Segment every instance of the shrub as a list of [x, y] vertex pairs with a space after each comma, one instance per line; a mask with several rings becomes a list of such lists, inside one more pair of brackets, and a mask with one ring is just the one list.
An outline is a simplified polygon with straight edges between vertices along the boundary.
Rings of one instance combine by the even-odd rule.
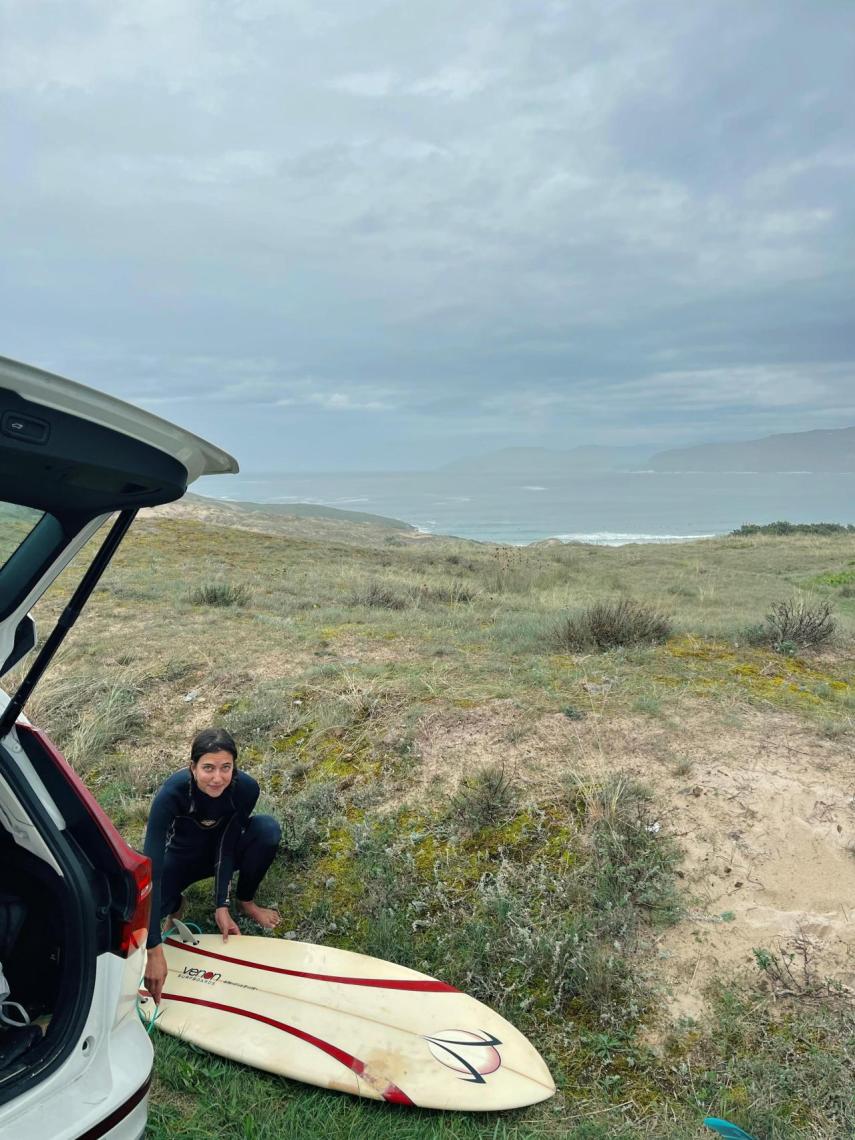
[[462, 781], [450, 804], [449, 816], [468, 830], [474, 832], [486, 827], [499, 825], [509, 819], [516, 813], [518, 801], [518, 790], [502, 765], [493, 765], [482, 770]]
[[550, 644], [561, 652], [573, 652], [593, 649], [602, 650], [624, 646], [660, 643], [671, 634], [671, 619], [666, 615], [643, 603], [624, 598], [616, 601], [596, 603], [580, 613], [571, 615], [562, 621], [551, 633]]
[[251, 600], [251, 594], [245, 585], [235, 585], [227, 583], [208, 582], [194, 588], [188, 594], [189, 601], [194, 605], [205, 605], [218, 607], [245, 606]]
[[407, 599], [387, 584], [376, 580], [372, 580], [352, 592], [349, 604], [400, 611], [407, 607]]
[[336, 790], [333, 782], [321, 782], [309, 785], [296, 795], [288, 798], [281, 809], [282, 839], [282, 850], [295, 859], [306, 859], [325, 835], [329, 820], [336, 808]]
[[795, 598], [774, 603], [766, 616], [765, 641], [780, 650], [795, 650], [819, 645], [829, 640], [835, 629], [835, 622], [830, 603], [826, 601], [812, 602], [802, 597]]
[[823, 522], [813, 523], [794, 523], [784, 520], [780, 520], [767, 524], [744, 524], [738, 529], [731, 532], [732, 536], [748, 536], [760, 534], [777, 535], [809, 534], [816, 535], [826, 535], [844, 533], [850, 533], [855, 530], [855, 525]]

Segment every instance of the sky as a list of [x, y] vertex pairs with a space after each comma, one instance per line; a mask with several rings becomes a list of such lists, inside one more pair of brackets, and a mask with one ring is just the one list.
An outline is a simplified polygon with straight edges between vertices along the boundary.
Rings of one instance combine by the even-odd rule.
[[509, 446], [643, 445], [655, 448], [855, 424], [855, 4], [842, 0], [334, 0], [0, 0], [0, 352], [114, 393], [211, 439], [237, 456], [244, 471], [425, 470], [462, 456]]

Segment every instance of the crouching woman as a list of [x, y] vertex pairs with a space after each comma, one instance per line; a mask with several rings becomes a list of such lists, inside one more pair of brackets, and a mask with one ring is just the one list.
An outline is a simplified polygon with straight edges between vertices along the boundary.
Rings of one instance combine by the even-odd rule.
[[235, 903], [239, 911], [269, 930], [281, 921], [277, 911], [259, 906], [253, 899], [275, 855], [281, 835], [278, 823], [270, 816], [251, 816], [259, 795], [259, 785], [248, 774], [237, 769], [237, 746], [228, 731], [211, 727], [198, 733], [192, 743], [189, 767], [169, 776], [155, 795], [148, 822], [143, 852], [152, 860], [152, 904], [145, 981], [146, 990], [159, 1003], [168, 971], [161, 941], [162, 919], [180, 917], [184, 889], [194, 882], [214, 876], [214, 919], [224, 941], [240, 933], [230, 910], [230, 889], [233, 873], [238, 872]]

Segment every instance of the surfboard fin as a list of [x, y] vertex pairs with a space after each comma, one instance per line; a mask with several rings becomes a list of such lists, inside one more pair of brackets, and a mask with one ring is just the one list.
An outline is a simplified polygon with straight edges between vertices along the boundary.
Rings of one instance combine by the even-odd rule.
[[184, 922], [178, 919], [173, 918], [173, 925], [183, 943], [193, 945], [197, 945], [199, 940]]

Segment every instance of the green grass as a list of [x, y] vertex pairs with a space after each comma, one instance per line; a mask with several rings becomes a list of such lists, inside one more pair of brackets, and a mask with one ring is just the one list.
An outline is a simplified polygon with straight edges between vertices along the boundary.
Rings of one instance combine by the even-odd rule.
[[[712, 726], [730, 724], [744, 712], [786, 718], [842, 748], [853, 734], [855, 599], [834, 593], [835, 637], [821, 654], [750, 644], [741, 631], [762, 621], [775, 601], [810, 587], [825, 599], [855, 558], [853, 534], [749, 534], [680, 546], [507, 548], [449, 540], [411, 542], [352, 527], [341, 542], [330, 519], [325, 536], [272, 534], [152, 517], [138, 523], [37, 695], [32, 714], [64, 747], [131, 842], [141, 842], [150, 797], [165, 775], [186, 761], [188, 742], [201, 723], [222, 723], [241, 743], [240, 763], [260, 782], [263, 807], [283, 822], [284, 846], [264, 885], [265, 899], [282, 906], [283, 931], [405, 962], [468, 990], [506, 1014], [541, 1048], [560, 1085], [559, 1097], [543, 1106], [497, 1117], [407, 1113], [257, 1074], [159, 1036], [150, 1136], [508, 1137], [658, 1137], [699, 1140], [704, 1113], [729, 1114], [761, 1140], [851, 1136], [843, 1101], [852, 1089], [851, 1024], [843, 1008], [769, 995], [765, 974], [736, 984], [722, 978], [707, 1022], [678, 1028], [660, 1053], [647, 1045], [660, 1010], [652, 966], [659, 931], [679, 916], [678, 847], [655, 824], [654, 800], [629, 776], [572, 777], [582, 746], [570, 740], [546, 779], [536, 738], [528, 770], [504, 765], [505, 745], [521, 745], [544, 716], [593, 741], [612, 722], [651, 727], [661, 735], [670, 770], [687, 777], [693, 765], [681, 753], [681, 725], [699, 708]], [[648, 612], [669, 614], [674, 630], [662, 644], [554, 648], [547, 636], [562, 620], [629, 592]], [[458, 780], [430, 783], [422, 751], [432, 732], [474, 724], [494, 763], [470, 768], [463, 736]], [[187, 592], [203, 564], [207, 581], [252, 584], [244, 605], [193, 605]], [[67, 599], [75, 574], [66, 572], [36, 613], [43, 631]], [[210, 891], [204, 883], [190, 891], [191, 915], [210, 928]]]

